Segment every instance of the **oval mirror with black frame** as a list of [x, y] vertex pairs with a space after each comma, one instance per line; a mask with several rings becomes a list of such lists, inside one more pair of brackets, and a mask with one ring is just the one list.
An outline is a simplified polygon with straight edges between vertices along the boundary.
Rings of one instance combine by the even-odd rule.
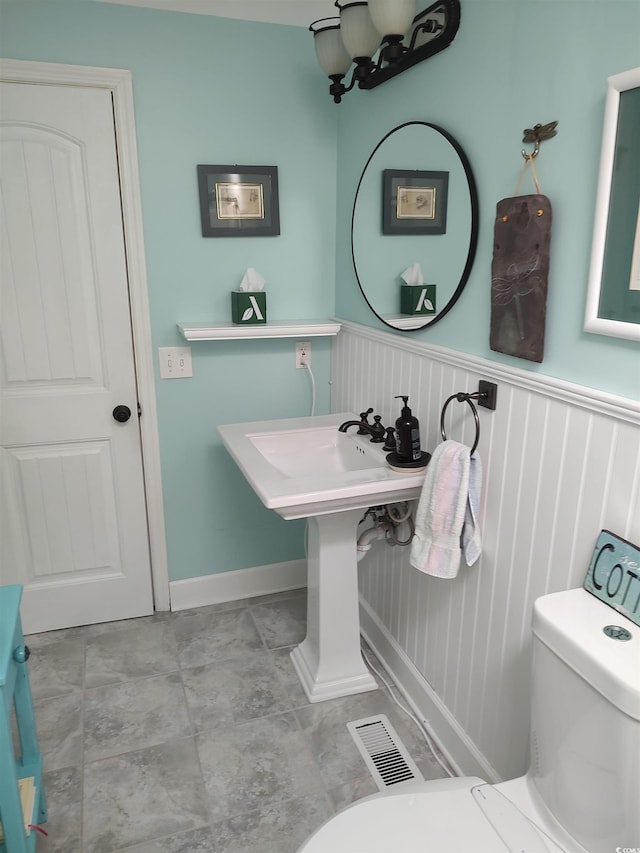
[[354, 270], [361, 292], [372, 311], [386, 325], [399, 330], [418, 330], [439, 321], [453, 308], [465, 287], [474, 262], [478, 239], [478, 199], [474, 176], [466, 154], [451, 134], [437, 125], [422, 121], [409, 121], [394, 128], [377, 144], [366, 163], [356, 190], [351, 222], [351, 246]]

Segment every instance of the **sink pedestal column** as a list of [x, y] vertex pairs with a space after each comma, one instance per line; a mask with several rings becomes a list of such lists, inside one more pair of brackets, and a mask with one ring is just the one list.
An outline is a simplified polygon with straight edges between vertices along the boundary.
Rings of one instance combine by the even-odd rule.
[[292, 651], [291, 658], [309, 701], [315, 702], [376, 689], [377, 683], [365, 665], [360, 649], [360, 632], [357, 564], [357, 528], [364, 509], [355, 509], [308, 518], [308, 595], [306, 640]]

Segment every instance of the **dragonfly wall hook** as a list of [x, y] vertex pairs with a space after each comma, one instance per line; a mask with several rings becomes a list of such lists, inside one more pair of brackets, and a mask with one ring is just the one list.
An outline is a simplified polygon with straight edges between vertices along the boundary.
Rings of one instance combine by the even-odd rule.
[[534, 149], [530, 154], [523, 148], [521, 152], [524, 159], [527, 160], [537, 157], [539, 151], [539, 147], [541, 142], [554, 137], [557, 133], [556, 128], [559, 121], [555, 121], [545, 125], [537, 124], [532, 128], [525, 129], [522, 141], [526, 143], [534, 143]]

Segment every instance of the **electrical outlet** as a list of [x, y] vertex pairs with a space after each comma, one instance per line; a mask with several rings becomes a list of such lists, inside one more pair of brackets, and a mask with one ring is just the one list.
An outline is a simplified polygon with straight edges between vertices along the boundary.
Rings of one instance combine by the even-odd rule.
[[191, 347], [161, 347], [158, 349], [160, 362], [160, 378], [164, 379], [183, 378], [193, 377], [192, 366]]
[[296, 368], [303, 368], [306, 366], [311, 367], [311, 344], [308, 342], [296, 342], [295, 349], [295, 358]]

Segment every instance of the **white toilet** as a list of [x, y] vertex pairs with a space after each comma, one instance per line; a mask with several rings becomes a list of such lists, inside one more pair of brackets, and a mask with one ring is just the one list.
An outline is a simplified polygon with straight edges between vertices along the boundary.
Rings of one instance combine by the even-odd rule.
[[[524, 777], [491, 786], [475, 776], [404, 784], [398, 789], [364, 798], [333, 817], [305, 843], [298, 853], [490, 853], [543, 853], [547, 851], [574, 853], [612, 853], [623, 848], [640, 850], [640, 628], [581, 588], [540, 597], [535, 603], [532, 622], [533, 640], [532, 707], [530, 737], [530, 768]], [[603, 631], [608, 626], [622, 627], [632, 636], [628, 639], [617, 638], [618, 630]]]

